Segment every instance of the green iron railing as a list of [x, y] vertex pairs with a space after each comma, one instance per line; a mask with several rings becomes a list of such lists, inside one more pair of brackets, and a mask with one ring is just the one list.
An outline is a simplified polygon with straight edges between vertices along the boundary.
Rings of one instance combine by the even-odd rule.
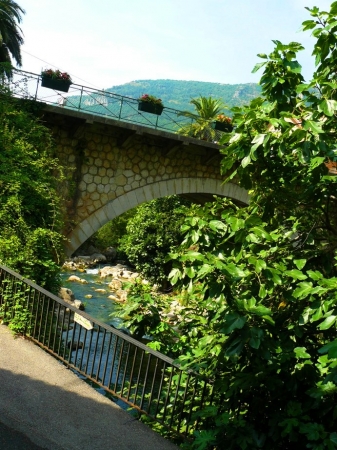
[[159, 423], [167, 429], [185, 439], [191, 438], [194, 430], [198, 429], [198, 420], [195, 415], [205, 404], [211, 405], [213, 396], [213, 386], [194, 373], [181, 370], [172, 359], [156, 351], [118, 330], [99, 321], [69, 304], [8, 268], [0, 265], [0, 321], [17, 325], [24, 318], [24, 328], [22, 332], [33, 341], [85, 379], [101, 387], [108, 393], [123, 402], [141, 415], [145, 415], [150, 419]]
[[[169, 132], [177, 133], [183, 127], [203, 120], [199, 116], [191, 115], [175, 109], [164, 107], [161, 115], [153, 114], [139, 110], [139, 100], [107, 91], [94, 89], [76, 84], [71, 84], [67, 93], [50, 88], [42, 87], [42, 79], [40, 75], [15, 69], [13, 71], [13, 78], [9, 81], [8, 86], [15, 97], [20, 98], [33, 100], [66, 108], [123, 121], [153, 128]], [[206, 126], [203, 135], [203, 140], [218, 142], [222, 135], [221, 131], [215, 130], [211, 133], [206, 130], [213, 127], [211, 121], [204, 121]]]

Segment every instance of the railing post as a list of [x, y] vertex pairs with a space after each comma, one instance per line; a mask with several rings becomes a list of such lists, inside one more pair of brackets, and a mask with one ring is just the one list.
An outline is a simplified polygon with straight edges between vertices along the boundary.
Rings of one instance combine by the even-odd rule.
[[79, 104], [78, 109], [79, 111], [81, 108], [81, 103], [83, 95], [83, 86], [81, 86], [81, 91]]
[[122, 97], [120, 104], [120, 108], [119, 112], [118, 119], [121, 119], [122, 113], [123, 104], [124, 98]]
[[35, 96], [34, 100], [36, 101], [37, 99], [38, 88], [39, 88], [40, 77], [37, 78], [37, 82]]

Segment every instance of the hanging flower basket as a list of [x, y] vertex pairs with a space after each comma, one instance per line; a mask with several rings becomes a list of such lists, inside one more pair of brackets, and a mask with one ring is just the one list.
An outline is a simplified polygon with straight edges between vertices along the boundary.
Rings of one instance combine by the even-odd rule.
[[224, 114], [219, 114], [216, 116], [216, 120], [213, 122], [212, 123], [212, 128], [223, 132], [231, 132], [233, 128], [232, 121], [232, 119]]
[[163, 110], [163, 106], [161, 105], [151, 103], [143, 101], [140, 101], [138, 104], [138, 110], [141, 111], [159, 115], [161, 115]]
[[67, 81], [54, 79], [46, 77], [42, 77], [42, 87], [44, 87], [64, 92], [68, 92], [71, 82]]
[[155, 97], [151, 95], [145, 94], [143, 95], [138, 100], [138, 110], [141, 111], [150, 113], [158, 115], [161, 115], [164, 108], [163, 103], [162, 105], [162, 100]]
[[329, 160], [329, 161], [324, 163], [325, 165], [328, 169], [329, 174], [333, 175], [337, 175], [337, 162]]
[[227, 132], [231, 132], [233, 128], [234, 127], [230, 124], [225, 122], [218, 121], [214, 121], [216, 122], [212, 122], [212, 128], [219, 131]]
[[64, 92], [68, 92], [69, 88], [72, 83], [71, 77], [68, 73], [57, 70], [50, 69], [46, 69], [41, 72], [42, 86], [48, 88]]

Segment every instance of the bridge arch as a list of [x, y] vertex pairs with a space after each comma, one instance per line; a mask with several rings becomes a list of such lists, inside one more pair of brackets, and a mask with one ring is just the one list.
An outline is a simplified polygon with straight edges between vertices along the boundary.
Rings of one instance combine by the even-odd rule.
[[164, 180], [143, 186], [125, 193], [112, 200], [94, 212], [75, 227], [68, 236], [68, 242], [66, 246], [66, 252], [67, 256], [71, 256], [80, 246], [105, 224], [129, 210], [145, 202], [155, 199], [171, 195], [192, 194], [210, 194], [224, 197], [228, 197], [243, 204], [249, 204], [249, 196], [247, 191], [234, 183], [229, 183], [223, 184], [222, 180], [215, 179], [195, 178], [177, 178], [173, 179]]

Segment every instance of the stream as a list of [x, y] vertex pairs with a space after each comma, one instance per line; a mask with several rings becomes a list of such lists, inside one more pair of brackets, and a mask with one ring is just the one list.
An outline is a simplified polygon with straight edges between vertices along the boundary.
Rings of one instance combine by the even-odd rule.
[[[75, 271], [71, 272], [68, 271], [61, 273], [62, 286], [71, 289], [76, 299], [82, 301], [85, 307], [85, 312], [94, 318], [99, 320], [104, 323], [111, 325], [117, 328], [123, 323], [122, 319], [113, 316], [113, 312], [118, 308], [118, 304], [107, 297], [113, 292], [107, 287], [112, 277], [103, 278], [102, 279], [98, 273], [100, 268], [95, 268], [91, 269], [86, 269], [86, 272]], [[127, 404], [116, 398], [114, 398], [102, 388], [94, 385], [80, 373], [75, 371], [73, 372], [82, 379], [90, 384], [101, 394], [110, 398], [121, 407], [126, 410], [130, 407]], [[67, 281], [71, 275], [75, 275], [82, 279], [86, 279], [87, 283], [83, 283], [71, 281]], [[107, 293], [96, 292], [96, 289], [105, 289]], [[87, 344], [86, 342], [83, 351], [86, 356], [87, 353]], [[90, 299], [85, 297], [89, 294], [93, 296]]]
[[[120, 318], [115, 317], [111, 317], [118, 307], [117, 303], [107, 297], [112, 293], [108, 287], [111, 277], [101, 278], [98, 273], [99, 269], [97, 267], [92, 269], [86, 269], [86, 272], [64, 272], [61, 274], [62, 286], [71, 289], [74, 294], [76, 299], [81, 300], [85, 307], [85, 312], [95, 318], [107, 324], [112, 325], [117, 328], [121, 325], [122, 321]], [[83, 283], [68, 281], [69, 275], [76, 275], [85, 280], [89, 283]], [[107, 293], [96, 292], [95, 289], [105, 289]], [[85, 296], [91, 294], [93, 298], [86, 298]]]

